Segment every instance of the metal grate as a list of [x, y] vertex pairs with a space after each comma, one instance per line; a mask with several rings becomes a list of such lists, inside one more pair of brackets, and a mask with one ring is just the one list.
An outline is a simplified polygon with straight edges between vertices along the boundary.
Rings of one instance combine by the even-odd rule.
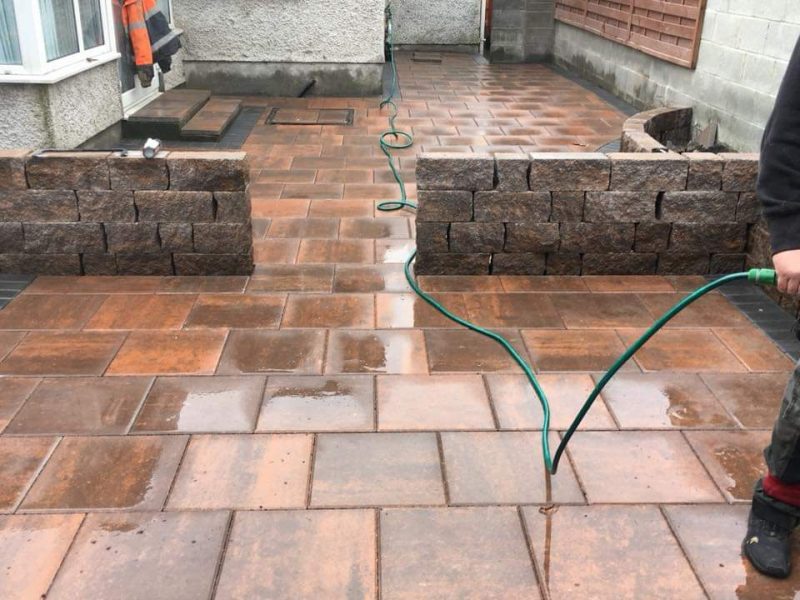
[[345, 109], [309, 109], [277, 108], [271, 110], [266, 121], [267, 124], [276, 125], [331, 125], [352, 126], [354, 118], [354, 109], [349, 108]]

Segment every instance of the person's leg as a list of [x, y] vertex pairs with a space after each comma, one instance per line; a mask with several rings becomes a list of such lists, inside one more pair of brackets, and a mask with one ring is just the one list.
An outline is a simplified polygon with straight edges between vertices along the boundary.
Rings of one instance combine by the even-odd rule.
[[780, 411], [773, 430], [771, 442], [764, 452], [769, 473], [755, 486], [752, 508], [748, 522], [748, 532], [743, 544], [744, 553], [761, 573], [776, 577], [787, 577], [791, 571], [790, 552], [790, 534], [800, 521], [800, 364], [798, 364], [786, 389]]

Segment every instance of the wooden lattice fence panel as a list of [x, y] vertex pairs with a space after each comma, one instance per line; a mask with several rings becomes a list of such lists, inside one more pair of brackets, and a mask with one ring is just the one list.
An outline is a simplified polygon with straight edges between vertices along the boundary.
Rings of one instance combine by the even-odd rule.
[[698, 53], [706, 0], [556, 0], [556, 19], [673, 63], [690, 68], [695, 68]]

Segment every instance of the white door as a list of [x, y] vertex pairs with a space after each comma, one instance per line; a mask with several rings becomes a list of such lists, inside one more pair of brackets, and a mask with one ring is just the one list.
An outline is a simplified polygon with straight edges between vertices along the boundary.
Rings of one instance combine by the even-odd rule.
[[[112, 1], [118, 52], [121, 56], [119, 64], [120, 85], [123, 109], [125, 117], [133, 113], [156, 97], [160, 92], [162, 75], [157, 65], [154, 66], [155, 75], [150, 86], [146, 88], [142, 87], [137, 76], [135, 64], [130, 43], [123, 26], [120, 0]], [[171, 0], [157, 0], [157, 4], [171, 22]]]

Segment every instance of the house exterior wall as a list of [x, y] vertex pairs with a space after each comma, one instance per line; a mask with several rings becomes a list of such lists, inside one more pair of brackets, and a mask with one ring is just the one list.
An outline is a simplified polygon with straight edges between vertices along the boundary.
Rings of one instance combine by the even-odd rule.
[[66, 149], [74, 147], [120, 120], [122, 115], [117, 62], [111, 61], [54, 84], [0, 84], [0, 121], [0, 148], [32, 148], [54, 147]]
[[563, 23], [556, 23], [554, 55], [556, 62], [603, 86], [640, 108], [669, 105], [694, 107], [696, 124], [703, 127], [710, 122], [719, 122], [719, 140], [737, 150], [749, 151], [757, 149], [795, 42], [800, 34], [800, 11], [795, 0], [708, 0], [697, 67], [691, 70], [666, 62]]
[[480, 41], [480, 32], [481, 0], [460, 0], [456, 2], [449, 0], [396, 0], [392, 3], [395, 43], [399, 45], [478, 45]]
[[[240, 93], [289, 94], [317, 73], [329, 74], [333, 70], [344, 75], [338, 83], [336, 77], [323, 77], [313, 91], [319, 94], [379, 93], [384, 59], [384, 0], [272, 0], [268, 2], [253, 2], [249, 0], [230, 0], [218, 3], [209, 3], [204, 0], [173, 0], [174, 24], [184, 31], [183, 41], [186, 52], [184, 60], [187, 81], [190, 87], [204, 87], [215, 92]], [[283, 77], [281, 72], [284, 67], [292, 72]]]

